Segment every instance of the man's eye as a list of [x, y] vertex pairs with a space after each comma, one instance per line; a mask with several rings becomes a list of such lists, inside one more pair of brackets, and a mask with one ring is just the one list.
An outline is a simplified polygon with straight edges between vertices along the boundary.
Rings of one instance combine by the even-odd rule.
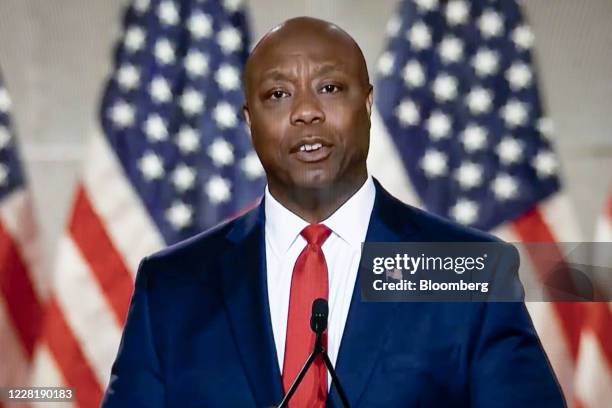
[[341, 89], [338, 85], [330, 84], [323, 86], [321, 90], [324, 93], [329, 93], [331, 94], [339, 92]]
[[269, 98], [274, 100], [283, 98], [289, 95], [288, 94], [288, 93], [284, 91], [280, 90], [276, 90], [271, 92]]

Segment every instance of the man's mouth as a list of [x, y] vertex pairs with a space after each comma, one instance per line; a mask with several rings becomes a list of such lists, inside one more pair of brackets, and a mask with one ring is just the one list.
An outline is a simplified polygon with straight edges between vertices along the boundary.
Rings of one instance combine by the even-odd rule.
[[316, 143], [312, 144], [304, 144], [299, 147], [299, 151], [305, 151], [309, 152], [314, 151], [319, 149], [324, 146], [320, 143]]
[[314, 143], [304, 143], [300, 145], [295, 153], [296, 158], [302, 162], [313, 163], [325, 160], [329, 156], [331, 152], [331, 146], [324, 145], [318, 141]]

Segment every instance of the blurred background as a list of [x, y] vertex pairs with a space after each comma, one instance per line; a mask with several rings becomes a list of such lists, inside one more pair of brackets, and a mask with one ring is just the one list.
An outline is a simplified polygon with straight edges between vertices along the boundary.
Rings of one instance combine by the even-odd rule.
[[[107, 134], [116, 130], [111, 121], [100, 123], [106, 108], [123, 99], [122, 86], [109, 79], [118, 77], [117, 69], [128, 61], [140, 71], [139, 83], [151, 79], [151, 70], [157, 69], [169, 78], [176, 74], [159, 62], [154, 63], [128, 55], [127, 28], [137, 24], [146, 28], [146, 41], [167, 27], [190, 25], [186, 9], [210, 6], [209, 15], [246, 32], [239, 50], [210, 52], [211, 60], [217, 58], [239, 67], [247, 49], [246, 35], [253, 45], [268, 29], [290, 17], [306, 15], [333, 21], [352, 35], [363, 50], [376, 91], [387, 92], [392, 77], [402, 73], [384, 54], [403, 45], [389, 38], [398, 37], [393, 22], [401, 21], [402, 30], [410, 30], [420, 13], [443, 13], [452, 1], [344, 0], [276, 1], [272, 0], [232, 1], [178, 1], [136, 0], [127, 16], [130, 0], [0, 0], [0, 73], [11, 101], [10, 114], [38, 230], [37, 269], [32, 298], [40, 297], [38, 306], [24, 309], [40, 314], [40, 328], [28, 329], [26, 324], [12, 321], [10, 300], [19, 303], [19, 296], [6, 294], [24, 286], [5, 277], [0, 329], [26, 330], [29, 345], [14, 354], [5, 351], [11, 345], [19, 350], [19, 335], [0, 338], [0, 359], [6, 368], [35, 360], [34, 385], [73, 385], [92, 397], [75, 400], [74, 406], [96, 406], [118, 343], [122, 318], [131, 287], [124, 283], [122, 289], [104, 287], [106, 279], [98, 277], [92, 285], [101, 285], [103, 294], [116, 293], [94, 308], [85, 296], [66, 302], [66, 293], [88, 293], [88, 284], [79, 273], [66, 273], [76, 262], [66, 256], [65, 230], [71, 229], [72, 241], [79, 242], [78, 236], [96, 235], [95, 227], [87, 226], [82, 232], [72, 232], [71, 214], [80, 208], [78, 180], [85, 179], [85, 192], [94, 185], [114, 185], [115, 170], [96, 172], [87, 169], [99, 147], [92, 148], [92, 139], [105, 132], [115, 150], [120, 147], [121, 125], [115, 137]], [[558, 240], [591, 241], [600, 227], [612, 182], [612, 1], [537, 0], [520, 3], [524, 22], [530, 26], [536, 40], [529, 56], [520, 56], [538, 78], [531, 95], [537, 95], [547, 118], [544, 145], [553, 147], [558, 156], [565, 209], [543, 218], [569, 233], [554, 237]], [[556, 307], [530, 311], [569, 400], [586, 407], [603, 407], [612, 389], [609, 368], [612, 361], [610, 326], [604, 325], [607, 338], [591, 329], [592, 337], [583, 336], [587, 312], [583, 307], [572, 311]], [[390, 167], [389, 141], [379, 145], [376, 132], [387, 132], [399, 145], [393, 110], [385, 110], [384, 94], [376, 94], [380, 118], [373, 125], [373, 155], [371, 171], [403, 199], [432, 208], [419, 186], [406, 193], [408, 176], [399, 177]], [[135, 187], [146, 204], [124, 223], [138, 224], [142, 217], [166, 215], [174, 227], [197, 216], [180, 206], [169, 214], [155, 208], [155, 191]], [[131, 277], [140, 257], [184, 235], [174, 235], [169, 226], [158, 226], [158, 232], [130, 254], [119, 269]], [[229, 131], [218, 116], [193, 115], [183, 106], [180, 119], [202, 130], [213, 119], [226, 137], [244, 138], [243, 129]], [[507, 0], [463, 2], [478, 11], [490, 6], [514, 24], [518, 22]], [[511, 240], [528, 240], [535, 224], [528, 220], [513, 224], [514, 234], [501, 226], [498, 234]], [[83, 373], [57, 358], [57, 352], [91, 361], [91, 381], [78, 381]], [[252, 199], [245, 194], [234, 207], [215, 213], [215, 220], [198, 215], [192, 231], [233, 214]], [[100, 194], [108, 196], [94, 211], [102, 218], [113, 213], [113, 199], [121, 200], [122, 186], [115, 186]], [[19, 384], [32, 374], [28, 364], [20, 365], [26, 368], [0, 371], [0, 384]], [[40, 332], [60, 334], [65, 325], [75, 336], [61, 344], [36, 346]], [[91, 241], [90, 250], [116, 246], [120, 254], [129, 244], [112, 241], [122, 226], [109, 226], [109, 242]], [[223, 183], [208, 183], [204, 189], [210, 200], [225, 202]], [[173, 53], [179, 60], [196, 42], [180, 45], [184, 34], [178, 33]], [[245, 181], [262, 184], [255, 165], [251, 163]], [[206, 36], [206, 25], [201, 22], [188, 30], [192, 37]], [[221, 100], [226, 89], [220, 85], [221, 91], [207, 90], [206, 101]], [[231, 88], [225, 100], [238, 107], [240, 91]], [[88, 259], [87, 249], [80, 249], [88, 264], [110, 268], [106, 261]], [[124, 172], [145, 166], [125, 164], [128, 158], [118, 155]], [[247, 161], [249, 149], [239, 144], [234, 145], [234, 157], [242, 153]], [[17, 230], [26, 219], [16, 217], [6, 222]], [[399, 103], [403, 95], [390, 95], [386, 103]], [[101, 335], [104, 325], [114, 326], [111, 336]], [[559, 192], [558, 186], [543, 183], [541, 189]], [[83, 308], [83, 315], [70, 317], [70, 309]], [[593, 340], [609, 339], [608, 346], [592, 345]], [[440, 27], [431, 27], [434, 42], [438, 41]], [[556, 341], [560, 329], [568, 338], [567, 343]], [[189, 184], [190, 172], [182, 172], [179, 179]], [[215, 164], [226, 156], [209, 153]], [[560, 318], [554, 328], [554, 313], [574, 317]], [[198, 77], [198, 60], [189, 73]], [[113, 319], [100, 318], [109, 307]], [[88, 329], [101, 338], [90, 342]], [[165, 132], [180, 134], [178, 124]], [[183, 88], [193, 77], [177, 81]], [[532, 240], [542, 240], [543, 234], [531, 234]], [[405, 47], [415, 46], [419, 39], [406, 42]], [[601, 312], [596, 312], [598, 325], [601, 329]], [[141, 184], [130, 175], [129, 181], [137, 186]], [[28, 243], [35, 231], [27, 229]], [[58, 324], [56, 315], [68, 315]], [[435, 19], [424, 19], [425, 23], [435, 25]], [[156, 13], [161, 22], [151, 22]], [[547, 199], [548, 192], [534, 201]], [[67, 347], [71, 341], [82, 346]], [[128, 235], [138, 237], [135, 228]], [[506, 32], [493, 35], [510, 37]]]
[[[112, 71], [112, 50], [122, 32], [121, 19], [128, 0], [57, 0], [0, 0], [0, 61], [6, 84], [13, 100], [14, 119], [27, 172], [31, 180], [36, 213], [41, 221], [45, 250], [51, 254], [56, 250], [56, 242], [65, 224], [76, 178], [82, 165], [87, 137], [97, 117], [105, 81]], [[586, 237], [593, 236], [596, 214], [601, 211], [612, 179], [612, 43], [612, 3], [608, 0], [592, 0], [581, 2], [562, 0], [553, 2], [537, 0], [522, 3], [536, 38], [535, 54], [543, 102], [554, 124], [554, 138], [568, 192], [576, 208], [581, 229]], [[376, 63], [385, 46], [385, 26], [398, 4], [397, 0], [295, 1], [254, 0], [249, 6], [253, 39], [257, 39], [273, 26], [290, 17], [302, 15], [316, 16], [337, 23], [354, 37], [364, 51], [372, 78], [376, 73]]]

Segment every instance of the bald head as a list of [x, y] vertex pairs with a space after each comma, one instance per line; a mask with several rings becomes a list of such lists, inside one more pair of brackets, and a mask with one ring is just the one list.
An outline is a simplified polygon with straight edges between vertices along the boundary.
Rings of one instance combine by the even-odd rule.
[[326, 21], [309, 17], [298, 17], [286, 21], [275, 27], [262, 37], [251, 53], [246, 63], [244, 77], [247, 94], [253, 81], [256, 81], [260, 70], [266, 61], [270, 61], [271, 55], [283, 54], [288, 55], [299, 55], [303, 51], [313, 50], [315, 56], [319, 47], [332, 47], [334, 52], [356, 71], [355, 73], [364, 87], [369, 87], [369, 77], [366, 62], [362, 52], [355, 40], [346, 32], [336, 25]]

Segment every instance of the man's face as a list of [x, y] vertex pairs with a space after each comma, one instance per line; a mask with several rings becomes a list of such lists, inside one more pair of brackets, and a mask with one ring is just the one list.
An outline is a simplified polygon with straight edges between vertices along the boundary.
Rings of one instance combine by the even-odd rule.
[[363, 61], [355, 51], [336, 39], [323, 36], [304, 36], [276, 42], [260, 51], [247, 73], [247, 103], [245, 107], [245, 116], [250, 127], [254, 147], [266, 171], [270, 187], [283, 189], [340, 187], [344, 183], [351, 183], [367, 174], [365, 164], [369, 145], [370, 109], [372, 101], [371, 88], [363, 74]]

